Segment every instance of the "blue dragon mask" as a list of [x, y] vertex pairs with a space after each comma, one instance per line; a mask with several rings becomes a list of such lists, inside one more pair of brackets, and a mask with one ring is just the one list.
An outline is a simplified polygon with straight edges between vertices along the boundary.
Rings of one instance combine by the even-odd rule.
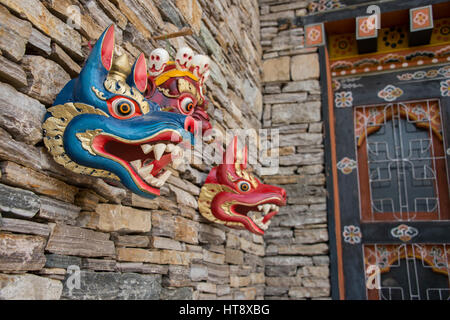
[[114, 26], [110, 25], [103, 33], [92, 50], [78, 77], [70, 81], [59, 93], [52, 107], [48, 109], [43, 125], [44, 133], [44, 143], [56, 162], [77, 173], [121, 181], [123, 185], [135, 193], [144, 197], [153, 198], [160, 194], [160, 189], [171, 173], [166, 167], [170, 165], [175, 169], [183, 160], [183, 147], [189, 147], [193, 144], [197, 124], [195, 120], [189, 116], [161, 111], [157, 104], [145, 99], [143, 95], [147, 87], [147, 68], [145, 58], [142, 53], [131, 68], [124, 54], [113, 61], [114, 45]]

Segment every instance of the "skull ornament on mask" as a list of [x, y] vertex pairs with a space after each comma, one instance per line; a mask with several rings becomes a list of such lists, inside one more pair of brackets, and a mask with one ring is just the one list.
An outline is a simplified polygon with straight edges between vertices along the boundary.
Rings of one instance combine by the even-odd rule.
[[204, 55], [195, 55], [192, 60], [192, 64], [194, 75], [195, 75], [199, 78], [202, 78], [205, 74], [205, 73], [209, 71], [210, 62], [210, 58]]
[[154, 49], [151, 53], [149, 60], [149, 66], [148, 71], [151, 76], [157, 76], [161, 73], [162, 73], [164, 68], [169, 60], [169, 54], [165, 49], [161, 48]]
[[[194, 53], [190, 48], [184, 47], [178, 50], [176, 55], [174, 61], [168, 61], [168, 54], [166, 50], [160, 48], [153, 51], [150, 58], [148, 75], [148, 88], [145, 94], [146, 98], [160, 105], [162, 110], [181, 114], [191, 116], [196, 120], [201, 121], [202, 134], [210, 133], [211, 125], [209, 121], [209, 117], [206, 112], [208, 103], [204, 93], [204, 85], [209, 76], [210, 58], [204, 55], [194, 55]], [[154, 54], [155, 65], [151, 59]]]
[[182, 47], [177, 53], [175, 60], [177, 67], [177, 69], [182, 70], [188, 70], [192, 63], [192, 60], [194, 55], [193, 50], [187, 47]]

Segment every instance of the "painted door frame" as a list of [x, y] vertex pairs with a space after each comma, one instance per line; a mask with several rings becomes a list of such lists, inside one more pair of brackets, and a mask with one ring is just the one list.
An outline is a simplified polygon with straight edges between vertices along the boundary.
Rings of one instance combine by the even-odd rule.
[[[334, 94], [332, 90], [332, 81], [327, 46], [318, 47], [320, 71], [320, 80], [322, 91], [322, 117], [324, 124], [325, 170], [326, 174], [328, 219], [330, 259], [331, 293], [333, 299], [366, 299], [365, 278], [363, 260], [363, 244], [380, 243], [404, 244], [401, 240], [392, 238], [388, 240], [384, 235], [399, 222], [384, 223], [377, 226], [359, 221], [359, 206], [350, 205], [346, 202], [342, 203], [338, 192], [351, 182], [358, 184], [356, 172], [351, 176], [341, 177], [338, 172], [337, 162], [345, 156], [356, 159], [354, 144], [353, 119], [353, 108], [347, 108], [337, 111], [334, 107]], [[440, 100], [445, 147], [447, 159], [447, 167], [450, 171], [449, 143], [450, 137], [450, 97], [442, 97], [440, 90], [440, 83], [443, 79], [432, 79], [423, 83], [413, 82], [400, 84], [404, 94], [397, 102], [438, 98]], [[361, 77], [368, 85], [355, 94], [353, 105], [373, 105], [387, 103], [375, 94], [371, 94], [383, 89], [383, 83], [397, 83], [394, 78], [401, 73], [410, 72], [410, 68], [396, 72], [374, 75], [362, 75]], [[300, 25], [348, 19], [360, 15], [364, 15], [367, 5], [362, 4], [357, 7], [350, 7], [332, 12], [321, 13], [295, 19], [295, 24]], [[434, 222], [416, 221], [408, 224], [422, 231], [415, 241], [424, 243], [431, 241], [436, 242], [436, 236], [439, 232], [439, 243], [450, 243], [450, 236], [442, 231], [450, 227], [450, 222]], [[440, 0], [417, 0], [405, 2], [401, 1], [393, 1], [380, 4], [383, 13], [393, 11], [407, 9], [424, 5], [447, 2]], [[343, 228], [350, 225], [359, 226], [363, 241], [358, 244], [350, 246], [343, 242]], [[353, 198], [355, 203], [359, 203], [359, 195], [357, 188], [348, 192], [348, 196]], [[336, 140], [347, 146], [348, 150], [336, 147]], [[419, 69], [435, 68], [439, 66], [428, 66]], [[349, 265], [343, 261], [355, 261]], [[339, 111], [338, 123], [335, 115]]]

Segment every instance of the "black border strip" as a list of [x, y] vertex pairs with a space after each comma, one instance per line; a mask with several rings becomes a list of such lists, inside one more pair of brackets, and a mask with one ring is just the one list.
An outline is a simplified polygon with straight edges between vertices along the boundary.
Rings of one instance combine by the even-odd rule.
[[339, 292], [338, 263], [336, 239], [335, 229], [334, 208], [333, 177], [332, 168], [331, 145], [328, 104], [328, 91], [326, 63], [325, 47], [319, 47], [320, 82], [322, 94], [321, 105], [322, 116], [324, 128], [324, 150], [325, 170], [326, 180], [327, 200], [327, 219], [329, 239], [330, 274], [331, 290], [331, 297], [336, 300], [341, 299]]
[[[365, 244], [388, 244], [417, 243], [442, 243], [446, 244], [450, 243], [450, 221], [409, 221], [407, 222], [400, 221], [396, 222], [379, 222], [361, 223], [361, 230], [363, 235], [362, 242]], [[403, 241], [391, 234], [391, 230], [403, 224], [413, 228], [417, 230], [417, 234], [413, 233], [411, 234], [413, 235], [409, 241]]]
[[297, 26], [302, 26], [314, 23], [327, 22], [355, 18], [358, 16], [365, 16], [369, 14], [366, 12], [368, 5], [374, 4], [380, 7], [380, 12], [383, 13], [408, 9], [423, 6], [448, 2], [448, 0], [403, 0], [401, 1], [393, 0], [388, 2], [374, 1], [370, 1], [360, 4], [349, 5], [336, 10], [314, 13], [307, 16], [298, 17], [293, 20], [293, 24]]

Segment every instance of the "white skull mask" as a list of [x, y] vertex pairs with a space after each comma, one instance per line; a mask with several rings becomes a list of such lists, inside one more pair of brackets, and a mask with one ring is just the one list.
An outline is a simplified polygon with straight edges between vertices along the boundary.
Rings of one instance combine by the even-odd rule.
[[162, 73], [163, 70], [169, 60], [170, 59], [169, 54], [165, 49], [161, 48], [154, 49], [151, 53], [149, 60], [149, 74], [154, 77], [157, 76]]
[[177, 53], [175, 61], [176, 63], [177, 69], [182, 70], [188, 70], [191, 65], [194, 54], [192, 50], [191, 49], [187, 47], [182, 47], [184, 48], [179, 49]]
[[195, 55], [192, 60], [192, 65], [194, 68], [194, 75], [200, 78], [204, 77], [209, 74], [208, 69], [209, 71], [210, 62], [210, 58], [204, 55]]

